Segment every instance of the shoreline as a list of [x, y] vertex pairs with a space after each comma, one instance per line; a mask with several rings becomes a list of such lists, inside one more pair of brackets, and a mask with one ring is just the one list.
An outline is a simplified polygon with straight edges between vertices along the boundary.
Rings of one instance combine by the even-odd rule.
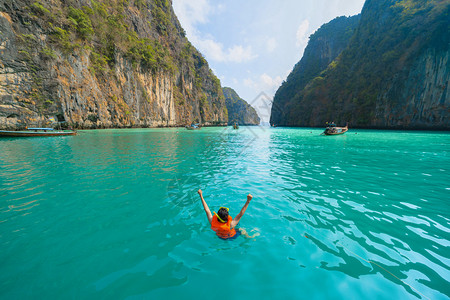
[[[349, 126], [349, 131], [350, 131], [354, 129], [361, 130], [377, 130], [398, 131], [442, 131], [440, 132], [446, 131], [450, 131], [450, 127], [437, 128], [431, 127], [417, 127], [413, 128], [409, 127], [391, 127], [377, 126], [357, 127], [353, 127]], [[320, 129], [325, 129], [325, 126], [288, 126], [278, 125], [274, 128], [299, 128]], [[274, 127], [269, 127], [272, 128]]]
[[[450, 128], [439, 128], [419, 127], [415, 128], [405, 127], [390, 127], [373, 126], [369, 127], [349, 127], [349, 132], [356, 130], [375, 130], [398, 131], [412, 132], [419, 131], [442, 132], [450, 132]], [[81, 127], [71, 126], [73, 130], [96, 130], [119, 129], [153, 129], [176, 128], [185, 128], [186, 125], [172, 125], [167, 126], [126, 126], [108, 127], [104, 126], [94, 127]], [[265, 125], [245, 124], [240, 124], [239, 126], [259, 127], [263, 127], [273, 129], [277, 129], [281, 128], [286, 129], [304, 129], [308, 130], [313, 129], [318, 129], [322, 130], [326, 127], [318, 126], [284, 126], [278, 125], [275, 127]], [[200, 127], [228, 127], [233, 125], [231, 124], [224, 124], [214, 125], [211, 124], [207, 125], [203, 125]], [[24, 129], [24, 127], [18, 127], [14, 128], [0, 128], [0, 130], [19, 131]], [[66, 130], [69, 128], [62, 128], [62, 130]]]

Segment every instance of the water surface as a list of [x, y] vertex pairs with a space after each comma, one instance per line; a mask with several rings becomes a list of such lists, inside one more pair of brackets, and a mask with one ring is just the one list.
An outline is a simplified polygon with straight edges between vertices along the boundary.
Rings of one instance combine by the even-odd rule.
[[[74, 137], [0, 139], [0, 299], [159, 299], [207, 298], [224, 293], [230, 298], [337, 299], [449, 299], [450, 292], [450, 137], [448, 133], [353, 130], [341, 136], [320, 136], [320, 129], [302, 129], [243, 127], [236, 131], [230, 128], [206, 128], [196, 131], [180, 129], [142, 129], [83, 131]], [[255, 196], [239, 226], [261, 234], [255, 239], [238, 238], [232, 241], [221, 240], [211, 231], [197, 193], [201, 188], [212, 211], [227, 205], [233, 217], [238, 213], [249, 192]]]

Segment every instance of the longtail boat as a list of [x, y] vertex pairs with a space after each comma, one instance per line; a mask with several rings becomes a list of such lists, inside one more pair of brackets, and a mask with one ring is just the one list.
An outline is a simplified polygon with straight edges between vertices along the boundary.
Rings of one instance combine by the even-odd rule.
[[187, 125], [184, 127], [188, 130], [197, 130], [202, 128], [198, 125], [201, 125], [198, 123], [196, 124]]
[[26, 130], [18, 131], [10, 131], [0, 130], [0, 137], [38, 137], [59, 136], [72, 136], [77, 134], [77, 132], [76, 131], [68, 130], [56, 130], [52, 128], [27, 128]]
[[348, 131], [348, 122], [345, 127], [335, 127], [337, 126], [333, 123], [329, 123], [331, 124], [326, 124], [328, 125], [325, 129], [325, 131], [321, 134], [326, 135], [338, 135], [343, 134]]

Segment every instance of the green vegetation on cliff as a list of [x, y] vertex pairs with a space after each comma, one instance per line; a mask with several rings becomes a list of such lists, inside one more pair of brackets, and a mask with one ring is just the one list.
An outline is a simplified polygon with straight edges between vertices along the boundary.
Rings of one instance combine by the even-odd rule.
[[274, 104], [272, 107], [271, 119], [270, 123], [283, 125], [286, 121], [286, 118], [290, 119], [290, 111], [292, 108], [292, 99], [295, 99], [298, 93], [312, 80], [317, 81], [323, 79], [320, 75], [347, 46], [359, 22], [360, 15], [350, 17], [339, 17], [320, 27], [315, 33], [311, 35], [303, 56], [299, 63], [297, 63], [288, 77], [277, 91], [274, 97]]
[[232, 88], [227, 87], [223, 87], [223, 93], [225, 97], [225, 102], [227, 107], [228, 113], [228, 124], [232, 124], [237, 123], [240, 125], [260, 125], [260, 119], [255, 109], [238, 95]]
[[[321, 126], [325, 121], [332, 120], [341, 123], [349, 121], [351, 126], [393, 128], [450, 128], [449, 98], [448, 85], [450, 73], [448, 66], [450, 41], [449, 18], [450, 2], [438, 0], [429, 1], [409, 0], [367, 0], [364, 6], [359, 24], [344, 51], [329, 64], [325, 71], [305, 84], [295, 86], [288, 96], [274, 103], [275, 108], [284, 101], [286, 105], [279, 105], [281, 114], [278, 124], [300, 126]], [[319, 52], [315, 54], [318, 58], [323, 53]]]
[[[176, 27], [170, 20], [170, 3], [166, 1], [129, 1], [113, 1], [95, 0], [83, 5], [78, 1], [70, 1], [57, 5], [43, 0], [39, 0], [24, 8], [28, 16], [38, 22], [48, 33], [54, 45], [58, 46], [67, 54], [77, 49], [88, 49], [96, 62], [96, 66], [103, 71], [108, 67], [107, 63], [114, 65], [117, 51], [129, 58], [135, 63], [139, 64], [154, 72], [163, 70], [172, 71], [176, 68], [173, 54], [180, 55], [180, 49], [172, 49], [177, 51], [168, 51], [170, 45], [178, 45], [179, 41], [175, 37], [179, 34]], [[147, 19], [153, 19], [148, 24], [127, 18], [127, 11], [132, 9], [138, 12], [137, 16]], [[190, 56], [196, 51], [189, 52]]]
[[[22, 91], [6, 90], [3, 96], [12, 97], [23, 109], [15, 114], [20, 116], [31, 115], [41, 118], [56, 114], [80, 127], [111, 126], [155, 126], [151, 124], [184, 124], [194, 120], [209, 124], [224, 124], [228, 119], [220, 82], [210, 69], [205, 59], [189, 42], [175, 15], [170, 0], [95, 0], [89, 1], [71, 0], [67, 1], [33, 0], [5, 0], [0, 5], [0, 28], [13, 34], [17, 37], [5, 40], [14, 42], [18, 55], [12, 51], [0, 53], [4, 70], [17, 69], [17, 61], [24, 64], [21, 69], [30, 75], [32, 82], [23, 77]], [[90, 102], [90, 107], [81, 107], [77, 115], [70, 115], [62, 104], [67, 101], [70, 107], [75, 96], [66, 95], [71, 99], [60, 99], [61, 89], [77, 92], [81, 102]], [[86, 95], [82, 85], [87, 85], [102, 92], [103, 104], [108, 111], [102, 116], [98, 111], [98, 95]], [[89, 70], [91, 78], [86, 78], [85, 67]], [[68, 79], [78, 72], [75, 82]], [[168, 90], [162, 94], [155, 86]], [[12, 114], [0, 111], [0, 117]], [[172, 108], [172, 98], [176, 106]], [[50, 78], [59, 74], [58, 78]], [[166, 77], [171, 78], [167, 83]]]

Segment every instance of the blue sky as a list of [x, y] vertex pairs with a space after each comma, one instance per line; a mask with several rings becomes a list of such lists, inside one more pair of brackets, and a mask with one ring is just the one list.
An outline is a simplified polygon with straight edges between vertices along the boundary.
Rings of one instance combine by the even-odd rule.
[[322, 25], [339, 16], [350, 16], [360, 13], [365, 0], [259, 0], [173, 0], [173, 6], [176, 14], [187, 34], [188, 39], [206, 58], [211, 68], [221, 81], [222, 86], [232, 87], [244, 99], [256, 108], [261, 118], [265, 121], [269, 119], [270, 104], [266, 103], [268, 98], [272, 98], [277, 89], [300, 59], [307, 44], [309, 36], [313, 33]]

